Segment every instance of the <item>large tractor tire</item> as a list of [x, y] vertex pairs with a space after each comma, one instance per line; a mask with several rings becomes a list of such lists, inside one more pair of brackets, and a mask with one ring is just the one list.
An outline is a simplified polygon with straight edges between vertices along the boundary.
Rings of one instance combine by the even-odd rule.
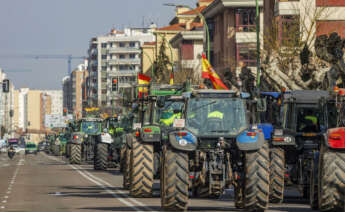
[[243, 191], [244, 193], [243, 184], [242, 186], [241, 182], [237, 182], [236, 186], [235, 184], [234, 187], [234, 195], [235, 207], [238, 209], [243, 209], [244, 207], [244, 195]]
[[281, 203], [283, 202], [284, 194], [284, 184], [285, 164], [285, 153], [283, 149], [279, 148], [272, 148], [270, 152], [270, 187], [269, 185], [270, 191], [270, 202], [275, 203]]
[[319, 206], [320, 211], [340, 211], [344, 210], [344, 202], [345, 180], [345, 152], [339, 152], [331, 150], [325, 149], [323, 146], [320, 153], [319, 170]]
[[312, 160], [310, 165], [311, 169], [310, 180], [310, 184], [309, 186], [310, 190], [309, 194], [310, 194], [309, 200], [311, 208], [314, 210], [318, 210], [319, 208], [318, 191], [318, 163], [313, 161]]
[[172, 211], [186, 211], [188, 206], [189, 184], [189, 179], [188, 156], [186, 153], [175, 150], [167, 149], [163, 151], [163, 155], [161, 165], [162, 165], [161, 170], [161, 205], [163, 210]]
[[134, 139], [133, 138], [132, 147], [132, 151], [130, 171], [131, 184], [130, 189], [130, 195], [133, 197], [152, 197], [152, 190], [154, 179], [154, 156], [153, 145], [148, 143], [141, 143]]
[[108, 159], [108, 144], [102, 143], [97, 143], [95, 148], [94, 165], [94, 169], [97, 170], [105, 170], [107, 169]]
[[269, 171], [270, 165], [269, 152], [269, 148], [267, 143], [265, 142], [263, 146], [259, 150], [246, 152], [245, 157], [245, 170], [244, 193], [244, 208], [248, 211], [266, 211], [269, 201]]
[[66, 158], [69, 158], [70, 156], [70, 145], [68, 142], [66, 145], [66, 155], [65, 153]]
[[120, 151], [120, 172], [123, 173], [124, 173], [125, 162], [126, 158], [125, 159], [126, 155], [125, 157], [126, 153], [126, 148], [123, 146]]
[[123, 175], [123, 188], [126, 189], [130, 189], [131, 182], [130, 175], [130, 171], [131, 163], [130, 165], [131, 159], [132, 150], [128, 147], [127, 147], [125, 151], [124, 158]]
[[71, 144], [70, 147], [70, 155], [71, 153], [69, 160], [71, 164], [81, 164], [81, 145], [79, 144]]

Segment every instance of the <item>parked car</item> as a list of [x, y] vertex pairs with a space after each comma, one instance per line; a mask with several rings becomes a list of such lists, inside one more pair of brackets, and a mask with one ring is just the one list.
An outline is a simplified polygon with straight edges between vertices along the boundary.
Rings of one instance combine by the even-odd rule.
[[29, 142], [27, 144], [26, 142], [25, 150], [25, 154], [37, 154], [37, 145], [35, 143]]

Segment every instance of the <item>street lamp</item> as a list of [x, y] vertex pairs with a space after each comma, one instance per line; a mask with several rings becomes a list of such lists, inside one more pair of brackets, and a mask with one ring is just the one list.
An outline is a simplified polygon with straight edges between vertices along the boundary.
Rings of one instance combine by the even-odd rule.
[[[204, 30], [206, 31], [207, 51], [207, 58], [210, 59], [210, 38], [208, 26], [206, 22], [206, 19], [205, 18], [199, 11], [195, 10], [197, 13], [199, 17], [204, 23]], [[193, 8], [188, 5], [176, 4], [170, 3], [166, 3], [162, 5], [166, 6], [183, 7], [190, 8], [188, 9], [194, 10], [194, 8]]]

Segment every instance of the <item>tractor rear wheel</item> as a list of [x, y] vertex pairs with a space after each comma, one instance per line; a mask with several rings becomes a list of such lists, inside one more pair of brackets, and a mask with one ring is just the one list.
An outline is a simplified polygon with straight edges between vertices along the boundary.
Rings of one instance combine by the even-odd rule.
[[131, 153], [132, 155], [131, 151], [133, 151], [128, 147], [127, 146], [124, 154], [124, 158], [123, 173], [123, 188], [126, 189], [130, 189], [131, 180], [130, 177], [130, 171]]
[[332, 150], [322, 147], [320, 152], [319, 171], [319, 206], [320, 211], [330, 211], [343, 210], [344, 206], [344, 201], [345, 179], [345, 153]]
[[79, 144], [71, 144], [70, 148], [71, 152], [70, 152], [71, 154], [69, 160], [71, 164], [81, 164], [81, 145]]
[[161, 172], [161, 182], [160, 180], [161, 188], [161, 205], [163, 210], [172, 211], [183, 211], [187, 210], [188, 205], [189, 187], [189, 175], [188, 160], [188, 156], [185, 152], [169, 149], [165, 149], [167, 150], [163, 150], [163, 157]]
[[270, 202], [275, 203], [281, 203], [283, 202], [284, 192], [284, 184], [285, 164], [285, 153], [283, 149], [279, 148], [272, 148], [270, 152]]
[[154, 175], [154, 156], [153, 145], [148, 143], [142, 143], [137, 141], [137, 139], [133, 139], [132, 146], [132, 150], [130, 174], [131, 181], [130, 192], [131, 197], [152, 197], [152, 189], [154, 178], [153, 173]]
[[94, 165], [94, 169], [97, 170], [105, 170], [107, 169], [108, 159], [108, 144], [102, 143], [97, 143], [95, 148]]
[[245, 171], [244, 194], [244, 208], [248, 211], [265, 211], [267, 208], [269, 200], [269, 169], [270, 165], [269, 154], [269, 148], [267, 143], [265, 142], [263, 146], [259, 150], [255, 151], [250, 151], [245, 153]]

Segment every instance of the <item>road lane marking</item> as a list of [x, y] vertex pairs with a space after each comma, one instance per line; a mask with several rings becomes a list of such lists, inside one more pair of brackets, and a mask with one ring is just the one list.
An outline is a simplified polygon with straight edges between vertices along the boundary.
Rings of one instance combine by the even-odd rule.
[[79, 170], [79, 169], [72, 165], [68, 165], [71, 167], [75, 170], [81, 175], [85, 178], [94, 183], [105, 190], [106, 192], [110, 194], [118, 200], [123, 203], [130, 207], [139, 212], [143, 212], [144, 211], [140, 210], [131, 203], [122, 198], [112, 191], [110, 190], [105, 186], [101, 183], [95, 180], [88, 176], [82, 171]]
[[103, 189], [108, 193], [110, 194], [118, 200], [128, 206], [133, 208], [134, 210], [143, 212], [131, 203], [137, 204], [142, 207], [149, 211], [154, 212], [159, 212], [154, 210], [143, 203], [132, 198], [129, 198], [127, 194], [121, 190], [115, 189], [115, 191], [122, 194], [127, 197], [126, 199], [121, 197], [110, 189], [110, 188], [115, 186], [113, 186], [107, 182], [91, 174], [81, 167], [77, 167], [73, 165], [66, 163], [66, 162], [51, 156], [45, 155], [48, 158], [58, 162], [62, 162], [63, 164], [68, 165], [76, 171], [85, 178], [90, 181], [94, 183]]
[[[129, 200], [150, 211], [152, 211], [152, 209], [144, 204], [144, 203], [141, 202], [136, 200], [136, 199], [128, 197], [128, 195], [124, 192], [120, 190], [116, 189], [117, 192], [122, 194], [123, 195], [127, 196]], [[101, 182], [109, 188], [116, 187], [114, 186], [100, 178], [93, 175], [86, 170], [84, 169], [83, 172], [96, 180], [99, 180], [97, 181]], [[82, 167], [78, 166], [81, 169], [83, 169]]]

